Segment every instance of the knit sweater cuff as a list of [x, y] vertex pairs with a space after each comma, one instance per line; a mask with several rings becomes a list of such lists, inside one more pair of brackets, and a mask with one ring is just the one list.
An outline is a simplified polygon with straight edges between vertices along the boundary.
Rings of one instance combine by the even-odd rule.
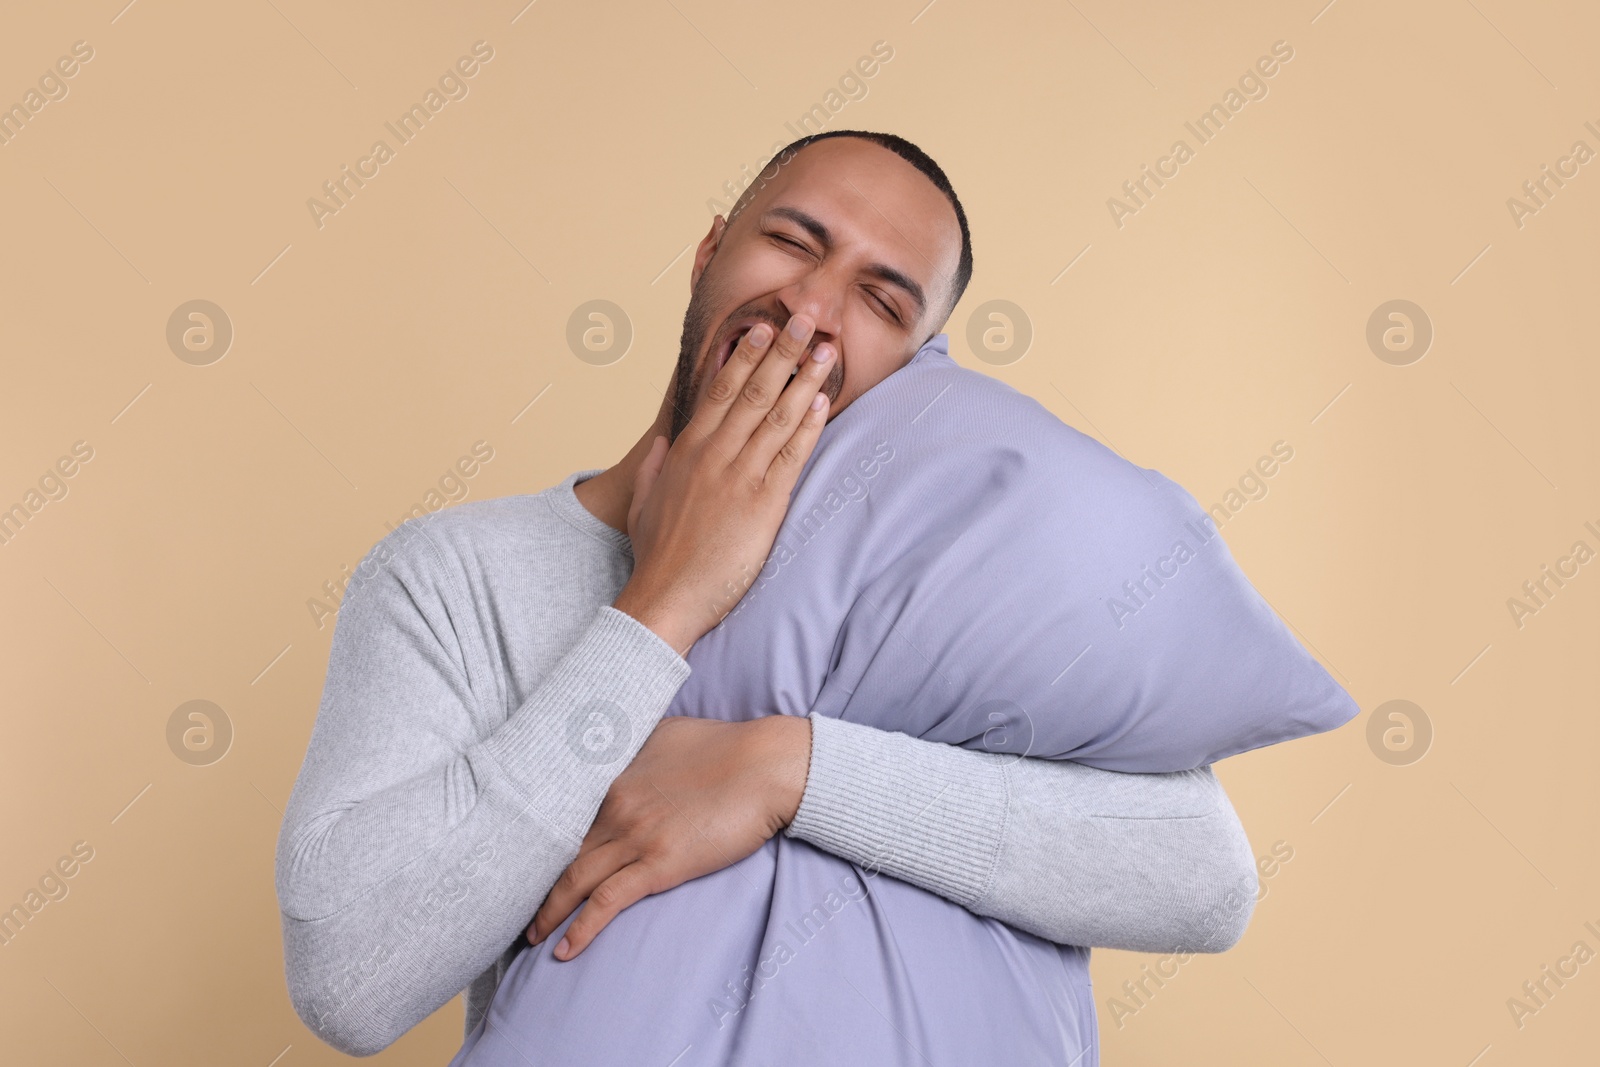
[[968, 908], [982, 900], [990, 888], [1005, 834], [1008, 806], [1006, 757], [949, 746], [813, 713], [811, 758], [807, 783], [797, 813], [785, 833], [866, 868], [909, 881]]
[[576, 644], [558, 662], [535, 691], [483, 745], [483, 750], [527, 801], [529, 815], [541, 817], [579, 839], [586, 832], [611, 782], [626, 768], [643, 745], [690, 672], [689, 664], [655, 633], [629, 615], [608, 605], [601, 609]]

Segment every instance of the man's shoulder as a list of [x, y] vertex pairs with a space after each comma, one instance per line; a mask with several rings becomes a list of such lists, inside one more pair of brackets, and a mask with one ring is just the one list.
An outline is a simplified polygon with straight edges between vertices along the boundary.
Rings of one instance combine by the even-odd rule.
[[507, 568], [536, 568], [542, 560], [556, 555], [570, 564], [574, 555], [593, 550], [612, 555], [617, 551], [616, 538], [607, 531], [597, 532], [599, 523], [582, 513], [570, 486], [575, 474], [544, 490], [466, 502], [409, 519], [393, 529], [371, 548], [367, 560], [396, 568], [404, 575], [419, 577], [436, 573], [442, 568], [449, 571], [492, 572]]
[[551, 605], [609, 595], [632, 561], [626, 552], [608, 544], [574, 510], [582, 507], [571, 493], [571, 478], [546, 490], [466, 502], [406, 520], [376, 542], [352, 573], [339, 612], [341, 627], [348, 617], [423, 616], [436, 631], [448, 628], [464, 641], [469, 630], [509, 629], [519, 635], [525, 626], [543, 625]]
[[549, 498], [556, 488], [467, 502], [408, 519], [393, 529], [371, 548], [372, 554], [422, 567], [465, 560], [491, 562], [503, 552], [524, 552], [532, 546], [560, 535], [564, 523]]

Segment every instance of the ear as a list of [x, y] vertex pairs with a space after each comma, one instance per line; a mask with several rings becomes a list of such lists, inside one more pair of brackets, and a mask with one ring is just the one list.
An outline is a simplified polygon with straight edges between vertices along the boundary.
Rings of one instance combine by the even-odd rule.
[[699, 244], [692, 267], [689, 291], [693, 292], [703, 272], [718, 248], [727, 230], [727, 221], [719, 214], [712, 221], [709, 231]]

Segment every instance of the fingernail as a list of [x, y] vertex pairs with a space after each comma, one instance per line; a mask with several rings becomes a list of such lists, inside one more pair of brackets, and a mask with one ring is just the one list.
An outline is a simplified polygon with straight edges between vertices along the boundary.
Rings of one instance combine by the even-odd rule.
[[791, 317], [786, 330], [793, 339], [804, 339], [810, 332], [812, 325], [811, 321], [805, 316], [797, 314]]
[[766, 344], [770, 338], [770, 327], [764, 323], [760, 323], [751, 328], [747, 336], [750, 344], [758, 347]]
[[821, 410], [823, 406], [827, 403], [827, 398], [825, 394], [819, 393], [812, 398], [810, 406], [813, 411]]
[[558, 958], [565, 959], [570, 947], [568, 939], [564, 936], [554, 950], [555, 954]]
[[824, 362], [832, 357], [833, 353], [832, 347], [825, 343], [817, 346], [812, 355], [813, 360], [820, 362]]

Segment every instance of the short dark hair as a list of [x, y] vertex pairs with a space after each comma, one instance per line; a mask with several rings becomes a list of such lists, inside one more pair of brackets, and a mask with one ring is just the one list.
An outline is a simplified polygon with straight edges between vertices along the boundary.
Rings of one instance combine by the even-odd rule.
[[768, 176], [767, 170], [790, 161], [799, 150], [816, 141], [838, 137], [851, 137], [868, 141], [887, 149], [908, 162], [929, 179], [951, 204], [957, 220], [961, 241], [960, 257], [953, 279], [948, 311], [958, 303], [971, 277], [973, 262], [970, 232], [964, 209], [948, 178], [940, 166], [926, 153], [912, 142], [893, 134], [855, 130], [834, 130], [808, 135], [794, 141], [777, 152], [763, 169], [761, 177], [746, 187], [730, 211], [727, 219], [729, 226], [759, 189], [777, 173]]

